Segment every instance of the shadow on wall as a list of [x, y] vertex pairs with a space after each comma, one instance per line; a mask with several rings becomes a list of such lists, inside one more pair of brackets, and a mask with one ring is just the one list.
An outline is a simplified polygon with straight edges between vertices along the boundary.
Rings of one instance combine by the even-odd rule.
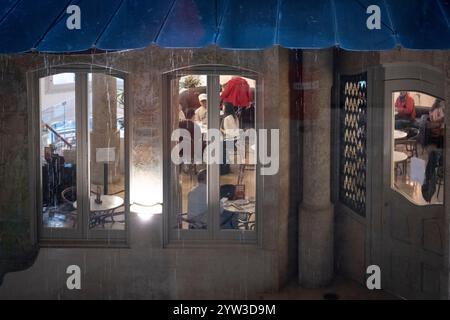
[[40, 248], [36, 247], [30, 250], [26, 250], [24, 254], [23, 252], [13, 254], [6, 257], [0, 257], [0, 287], [3, 283], [3, 280], [5, 275], [10, 272], [21, 271], [30, 268], [35, 262], [37, 258]]

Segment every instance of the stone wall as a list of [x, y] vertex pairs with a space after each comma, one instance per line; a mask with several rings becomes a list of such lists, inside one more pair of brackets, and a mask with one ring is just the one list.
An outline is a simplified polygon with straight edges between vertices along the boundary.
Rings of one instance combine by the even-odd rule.
[[[361, 283], [365, 283], [366, 255], [366, 249], [367, 239], [366, 228], [368, 227], [367, 218], [359, 218], [349, 213], [339, 205], [337, 185], [338, 181], [334, 181], [335, 215], [335, 250], [336, 252], [335, 265], [337, 272], [355, 280]], [[354, 75], [366, 72], [368, 68], [379, 65], [380, 61], [378, 52], [370, 52], [364, 53], [335, 50], [335, 76], [341, 75]], [[339, 108], [339, 102], [335, 101], [335, 108]], [[339, 170], [338, 166], [334, 166], [333, 170]], [[335, 173], [334, 177], [338, 178]], [[335, 130], [334, 134], [338, 134]]]
[[[355, 217], [346, 213], [345, 210], [337, 210], [336, 215], [336, 240], [335, 242], [337, 259], [336, 266], [340, 272], [365, 284], [365, 269], [369, 262], [370, 254], [366, 251], [370, 249], [370, 221], [367, 219], [355, 219]], [[365, 53], [337, 51], [335, 56], [336, 66], [336, 71], [345, 74], [355, 74], [366, 71], [369, 67], [390, 63], [398, 63], [409, 62], [419, 64], [424, 64], [432, 66], [442, 70], [446, 78], [445, 90], [446, 94], [446, 101], [450, 101], [450, 55], [448, 51], [423, 51], [394, 50], [379, 53], [369, 52]], [[443, 262], [442, 283], [446, 284], [448, 275], [449, 230], [450, 212], [449, 194], [450, 188], [445, 188], [445, 202], [444, 204], [446, 220], [444, 224], [445, 239], [444, 250], [446, 258]], [[446, 186], [449, 182], [450, 163], [448, 160], [450, 156], [449, 149], [450, 130], [447, 129], [446, 136]], [[446, 113], [447, 128], [450, 120], [450, 112]], [[448, 292], [443, 291], [443, 298], [448, 298]]]
[[25, 74], [21, 72], [10, 57], [0, 57], [0, 182], [0, 270], [6, 271], [19, 269], [29, 265], [30, 260], [35, 256], [36, 248], [33, 242], [33, 232], [30, 228], [30, 221], [29, 217], [31, 209], [30, 205], [29, 182], [29, 159], [28, 148], [29, 144], [27, 106], [27, 86]]
[[[262, 196], [264, 209], [260, 246], [238, 244], [200, 249], [162, 249], [162, 215], [156, 215], [145, 223], [132, 213], [130, 219], [130, 237], [129, 248], [37, 248], [33, 219], [37, 214], [30, 206], [33, 189], [29, 185], [30, 170], [28, 121], [26, 72], [70, 63], [87, 63], [128, 72], [130, 105], [132, 118], [131, 165], [131, 202], [143, 196], [149, 201], [162, 201], [162, 118], [163, 114], [162, 87], [162, 74], [181, 67], [205, 64], [218, 64], [253, 70], [262, 74], [264, 79], [262, 107], [264, 111], [263, 128], [279, 128], [283, 143], [289, 144], [289, 99], [285, 97], [287, 89], [277, 90], [278, 86], [285, 88], [287, 81], [287, 49], [273, 48], [263, 51], [228, 51], [213, 47], [195, 50], [174, 50], [151, 47], [143, 50], [93, 55], [48, 55], [30, 54], [0, 57], [0, 203], [0, 273], [30, 266], [27, 270], [7, 274], [0, 289], [0, 298], [155, 298], [178, 299], [222, 298], [233, 299], [256, 298], [263, 292], [274, 292], [285, 283], [292, 263], [286, 250], [289, 240], [286, 234], [289, 216], [289, 154], [281, 154], [279, 175], [262, 178], [264, 189]], [[65, 268], [71, 264], [79, 264], [83, 271], [83, 291], [67, 291]], [[24, 263], [14, 267], [18, 260]], [[39, 251], [35, 262], [33, 256]]]

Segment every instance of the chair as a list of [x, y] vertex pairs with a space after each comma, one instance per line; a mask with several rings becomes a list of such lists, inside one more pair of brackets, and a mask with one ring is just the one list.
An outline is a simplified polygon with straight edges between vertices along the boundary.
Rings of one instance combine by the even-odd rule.
[[400, 161], [395, 163], [395, 177], [397, 177], [397, 175], [406, 175], [407, 173], [407, 162], [409, 158], [405, 159], [407, 160]]
[[[254, 214], [253, 212], [243, 212], [245, 213], [241, 213], [241, 217], [238, 220], [238, 229], [251, 230], [255, 230], [255, 228], [256, 224], [254, 220], [252, 221], [251, 219]], [[243, 214], [244, 215], [246, 216], [243, 218], [241, 218]]]
[[444, 186], [444, 170], [442, 166], [441, 166], [436, 169], [436, 183], [438, 187], [437, 192], [437, 198], [439, 198], [439, 197], [441, 186]]
[[76, 186], [72, 186], [65, 189], [61, 192], [61, 197], [66, 204], [70, 205], [70, 212], [66, 214], [72, 221], [73, 223], [73, 228], [75, 227], [76, 223], [76, 210], [74, 206], [73, 205], [76, 200]]
[[61, 196], [65, 203], [67, 203], [73, 205], [73, 204], [76, 200], [76, 187], [74, 186], [72, 186], [65, 189], [61, 192]]
[[187, 213], [179, 213], [177, 217], [177, 226], [174, 228], [178, 229], [182, 229], [182, 224], [183, 222], [188, 224], [189, 229], [205, 229], [207, 228], [207, 224], [201, 221], [190, 219], [187, 217]]
[[396, 146], [400, 145], [404, 145], [405, 146], [405, 150], [408, 155], [408, 159], [409, 159], [414, 156], [418, 158], [418, 151], [417, 147], [419, 134], [419, 129], [411, 127], [404, 129], [407, 133], [407, 137], [404, 139], [399, 139], [394, 142]]

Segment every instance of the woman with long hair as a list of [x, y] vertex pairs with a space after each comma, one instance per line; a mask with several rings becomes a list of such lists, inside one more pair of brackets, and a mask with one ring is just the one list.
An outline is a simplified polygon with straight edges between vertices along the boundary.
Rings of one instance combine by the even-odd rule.
[[239, 136], [239, 122], [238, 118], [235, 113], [234, 108], [232, 104], [228, 102], [224, 102], [224, 116], [221, 124], [220, 129], [223, 135], [223, 163], [220, 168], [220, 174], [228, 174], [230, 171], [230, 166], [227, 162], [227, 154], [231, 153], [231, 151], [227, 149], [227, 145], [230, 145], [230, 141], [233, 141], [232, 145], [234, 146]]
[[239, 135], [239, 120], [234, 110], [234, 106], [230, 103], [225, 101], [224, 106], [224, 115], [221, 127], [221, 131], [224, 135], [224, 140], [236, 140]]

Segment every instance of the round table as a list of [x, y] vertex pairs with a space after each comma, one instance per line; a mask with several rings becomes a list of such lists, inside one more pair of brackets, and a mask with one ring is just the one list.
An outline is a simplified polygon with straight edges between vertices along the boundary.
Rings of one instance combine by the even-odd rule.
[[406, 138], [407, 137], [407, 133], [403, 131], [399, 130], [394, 130], [394, 138], [395, 140], [400, 139]]
[[228, 211], [236, 213], [240, 213], [244, 212], [253, 213], [255, 212], [255, 202], [253, 201], [239, 200], [228, 200], [223, 204], [223, 208]]
[[[233, 229], [254, 230], [255, 224], [255, 220], [252, 218], [255, 213], [255, 201], [241, 200], [228, 200], [223, 203], [224, 214], [227, 210], [231, 214], [236, 217], [237, 221], [237, 225], [233, 227]], [[229, 218], [232, 219], [232, 217]]]
[[394, 156], [393, 158], [395, 163], [406, 161], [408, 159], [408, 155], [406, 153], [398, 151], [394, 151]]
[[[113, 215], [115, 210], [120, 207], [124, 204], [124, 199], [118, 196], [112, 195], [101, 195], [101, 203], [96, 203], [97, 195], [90, 195], [90, 213], [89, 226], [92, 227], [101, 223], [104, 227], [105, 218], [110, 217], [113, 223], [114, 219]], [[75, 210], [77, 207], [77, 200], [73, 204]]]

